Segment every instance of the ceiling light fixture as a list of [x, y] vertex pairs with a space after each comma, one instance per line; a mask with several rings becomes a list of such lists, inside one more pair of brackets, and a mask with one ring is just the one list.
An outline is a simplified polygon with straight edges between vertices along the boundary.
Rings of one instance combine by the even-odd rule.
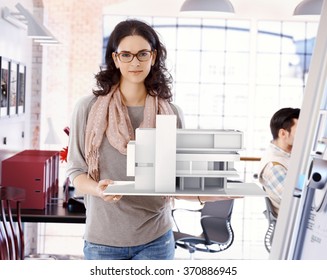
[[2, 18], [8, 22], [12, 24], [18, 28], [23, 29], [27, 29], [27, 23], [26, 19], [22, 17], [19, 13], [14, 13], [10, 12], [10, 10], [6, 7], [5, 6], [2, 10]]
[[229, 0], [186, 0], [183, 4], [180, 9], [181, 12], [214, 12], [231, 13], [235, 13], [234, 8], [232, 4]]
[[27, 36], [34, 39], [34, 42], [44, 44], [59, 44], [58, 40], [54, 37], [48, 29], [40, 22], [26, 9], [18, 2], [15, 6], [19, 13], [13, 13], [6, 6], [2, 10], [2, 16], [5, 20], [19, 28], [23, 29], [27, 29]]
[[28, 27], [27, 32], [28, 32], [28, 36], [32, 38], [53, 38], [53, 36], [45, 27], [42, 23], [38, 22], [38, 20], [26, 9], [19, 3], [18, 2], [15, 6], [20, 13], [20, 14], [24, 16], [28, 23]]
[[293, 15], [319, 15], [321, 14], [322, 6], [324, 0], [304, 0], [298, 4], [295, 9]]

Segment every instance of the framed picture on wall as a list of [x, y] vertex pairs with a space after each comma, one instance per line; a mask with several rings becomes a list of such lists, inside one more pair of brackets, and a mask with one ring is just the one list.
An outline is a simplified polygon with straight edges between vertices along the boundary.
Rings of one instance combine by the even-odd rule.
[[22, 64], [19, 64], [18, 67], [18, 82], [17, 103], [17, 107], [18, 105], [17, 112], [18, 114], [22, 114], [25, 113], [25, 100], [26, 82], [26, 66]]
[[17, 114], [17, 99], [18, 79], [18, 64], [15, 62], [11, 61], [10, 64], [10, 76], [9, 95], [9, 115], [13, 115]]
[[9, 112], [9, 73], [10, 67], [9, 60], [5, 58], [1, 57], [0, 58], [0, 69], [1, 87], [0, 106], [0, 117], [8, 116]]

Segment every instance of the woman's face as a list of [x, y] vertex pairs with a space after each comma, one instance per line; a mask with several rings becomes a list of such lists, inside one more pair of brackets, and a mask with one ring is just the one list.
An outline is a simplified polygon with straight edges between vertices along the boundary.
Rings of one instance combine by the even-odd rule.
[[[154, 65], [156, 54], [155, 52], [151, 52], [151, 48], [149, 42], [141, 36], [138, 35], [128, 36], [122, 39], [119, 45], [116, 53], [111, 53], [116, 67], [120, 69], [121, 74], [121, 78], [124, 82], [137, 83], [144, 83], [144, 81], [148, 75], [151, 69], [151, 66]], [[126, 62], [126, 57], [130, 57], [137, 54], [139, 56], [134, 56], [130, 62]]]

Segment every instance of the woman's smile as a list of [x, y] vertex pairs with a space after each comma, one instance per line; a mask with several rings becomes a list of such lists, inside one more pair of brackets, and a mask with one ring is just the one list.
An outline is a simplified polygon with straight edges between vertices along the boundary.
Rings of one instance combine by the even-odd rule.
[[140, 70], [130, 70], [129, 73], [136, 75], [140, 74], [144, 71]]

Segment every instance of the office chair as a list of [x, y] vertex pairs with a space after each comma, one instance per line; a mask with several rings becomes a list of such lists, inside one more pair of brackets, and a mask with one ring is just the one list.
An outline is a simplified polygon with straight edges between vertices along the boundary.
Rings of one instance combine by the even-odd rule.
[[[202, 209], [198, 209], [194, 210], [177, 208], [172, 210], [173, 220], [177, 229], [174, 233], [175, 241], [175, 246], [186, 249], [190, 252], [191, 258], [193, 258], [193, 254], [196, 251], [215, 253], [223, 251], [227, 249], [232, 245], [234, 238], [234, 233], [231, 224], [231, 218], [234, 202], [234, 200], [221, 200], [223, 201], [207, 202], [205, 203]], [[198, 236], [181, 231], [177, 223], [175, 215], [178, 211], [188, 211], [200, 213], [200, 225], [202, 230], [202, 234]]]
[[271, 202], [269, 198], [265, 196], [266, 210], [263, 212], [266, 217], [268, 221], [268, 228], [265, 235], [264, 240], [265, 247], [268, 252], [270, 253], [271, 248], [273, 240], [274, 232], [277, 219], [277, 217], [273, 210], [273, 207]]
[[[21, 201], [25, 199], [25, 194], [24, 190], [18, 188], [8, 187], [0, 187], [0, 260], [24, 260], [24, 236], [21, 219], [20, 212], [20, 205]], [[12, 208], [15, 208], [16, 216], [16, 223], [13, 221]]]

